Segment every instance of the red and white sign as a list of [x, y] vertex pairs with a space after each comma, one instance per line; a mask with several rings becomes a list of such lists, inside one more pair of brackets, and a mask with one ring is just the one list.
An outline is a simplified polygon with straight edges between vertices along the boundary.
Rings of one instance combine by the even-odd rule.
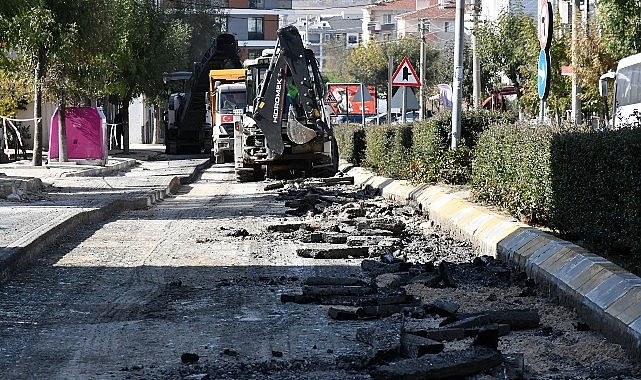
[[421, 86], [420, 80], [410, 62], [408, 58], [404, 57], [401, 63], [395, 72], [392, 77], [392, 86], [413, 86], [417, 87]]
[[539, 0], [538, 21], [538, 32], [541, 49], [546, 49], [549, 39], [551, 31], [551, 18], [550, 7], [547, 0]]
[[561, 75], [569, 75], [567, 76], [573, 75], [574, 71], [574, 70], [573, 66], [561, 66]]
[[233, 115], [226, 114], [222, 114], [221, 117], [221, 122], [226, 123], [233, 122]]

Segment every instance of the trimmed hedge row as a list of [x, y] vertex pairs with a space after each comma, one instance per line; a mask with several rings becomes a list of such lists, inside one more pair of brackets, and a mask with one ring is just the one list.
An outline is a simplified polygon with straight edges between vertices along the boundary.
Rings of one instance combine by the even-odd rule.
[[461, 140], [456, 150], [451, 150], [451, 116], [447, 114], [408, 126], [339, 126], [336, 134], [342, 157], [356, 164], [367, 167], [384, 176], [407, 179], [413, 182], [459, 184], [469, 185], [478, 201], [499, 206], [525, 222], [547, 226], [561, 233], [580, 240], [585, 244], [600, 252], [641, 253], [641, 129], [627, 129], [606, 132], [590, 131], [574, 127], [557, 127], [514, 122], [502, 114], [486, 111], [473, 111], [462, 113]]

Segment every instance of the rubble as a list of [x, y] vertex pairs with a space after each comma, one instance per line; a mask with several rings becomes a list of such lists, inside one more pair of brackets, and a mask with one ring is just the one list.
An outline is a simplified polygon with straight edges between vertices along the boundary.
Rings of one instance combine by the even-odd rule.
[[[280, 299], [282, 303], [315, 304], [326, 310], [328, 316], [337, 323], [361, 323], [365, 321], [381, 321], [370, 327], [354, 327], [354, 338], [370, 347], [360, 354], [366, 357], [365, 365], [372, 379], [466, 378], [483, 373], [480, 378], [494, 378], [519, 379], [524, 377], [526, 364], [522, 353], [505, 352], [499, 340], [516, 332], [540, 327], [541, 319], [536, 309], [494, 309], [489, 306], [484, 311], [466, 311], [456, 299], [444, 298], [423, 299], [407, 289], [458, 289], [461, 285], [457, 273], [464, 265], [465, 281], [500, 287], [519, 281], [524, 283], [523, 297], [536, 295], [535, 284], [500, 261], [488, 256], [457, 255], [456, 247], [460, 245], [462, 251], [470, 251], [465, 242], [458, 242], [447, 235], [425, 234], [426, 229], [434, 229], [433, 223], [421, 222], [420, 212], [410, 207], [392, 207], [386, 202], [368, 199], [373, 190], [365, 188], [353, 193], [346, 193], [334, 188], [305, 188], [305, 183], [298, 183], [295, 189], [285, 187], [279, 198], [295, 211], [285, 213], [300, 220], [283, 223], [281, 227], [270, 226], [269, 231], [279, 231], [302, 243], [296, 253], [301, 257], [327, 260], [360, 258], [361, 273], [352, 277], [328, 277], [314, 276], [301, 280], [301, 294], [281, 294]], [[497, 300], [496, 294], [487, 294], [488, 301]]]

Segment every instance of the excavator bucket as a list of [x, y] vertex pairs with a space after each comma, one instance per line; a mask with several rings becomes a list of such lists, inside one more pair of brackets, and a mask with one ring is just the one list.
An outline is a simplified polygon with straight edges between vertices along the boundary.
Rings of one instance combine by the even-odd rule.
[[287, 135], [291, 141], [297, 144], [304, 144], [308, 142], [317, 137], [317, 132], [313, 129], [307, 127], [298, 121], [293, 110], [293, 107], [290, 107], [289, 112], [287, 124]]

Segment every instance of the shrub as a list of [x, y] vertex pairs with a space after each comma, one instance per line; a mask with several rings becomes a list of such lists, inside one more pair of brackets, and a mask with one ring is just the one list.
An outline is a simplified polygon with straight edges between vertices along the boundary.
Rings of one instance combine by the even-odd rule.
[[364, 158], [365, 146], [365, 131], [360, 124], [353, 124], [341, 124], [333, 126], [333, 132], [337, 142], [339, 150], [339, 157], [356, 165], [361, 165]]

